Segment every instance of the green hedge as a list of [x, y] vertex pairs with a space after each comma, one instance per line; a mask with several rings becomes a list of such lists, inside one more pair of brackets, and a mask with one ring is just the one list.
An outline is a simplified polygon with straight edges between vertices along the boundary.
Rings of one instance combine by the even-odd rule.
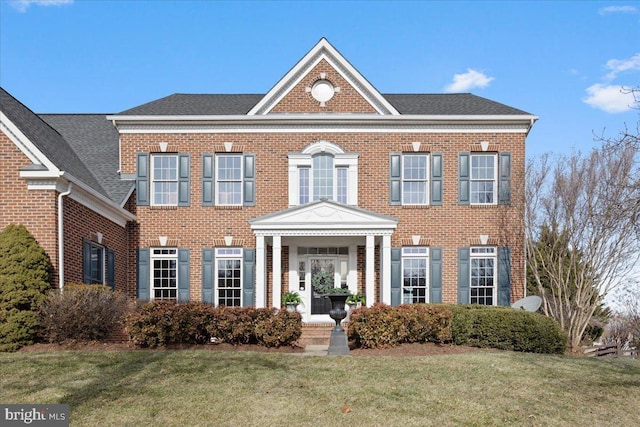
[[230, 343], [235, 345], [246, 344], [257, 344], [269, 347], [279, 347], [285, 345], [291, 345], [300, 337], [302, 330], [300, 313], [290, 313], [285, 310], [246, 308], [216, 308], [210, 304], [195, 303], [179, 304], [168, 302], [152, 302], [142, 306], [135, 312], [128, 315], [125, 320], [125, 327], [133, 342], [144, 347], [155, 347], [178, 344]]
[[392, 306], [377, 304], [370, 308], [363, 308], [355, 310], [351, 313], [348, 332], [349, 339], [354, 341], [356, 346], [366, 348], [375, 348], [395, 346], [403, 343], [422, 342], [453, 343], [459, 345], [527, 352], [544, 353], [564, 353], [567, 345], [566, 335], [554, 320], [539, 314], [505, 307], [490, 307], [474, 305], [424, 304]]
[[522, 310], [517, 310], [507, 307], [488, 307], [473, 305], [452, 305], [453, 313], [452, 334], [454, 339], [454, 343], [458, 345], [467, 345], [477, 347], [538, 353], [565, 353], [567, 346], [567, 336], [556, 321], [543, 315]]

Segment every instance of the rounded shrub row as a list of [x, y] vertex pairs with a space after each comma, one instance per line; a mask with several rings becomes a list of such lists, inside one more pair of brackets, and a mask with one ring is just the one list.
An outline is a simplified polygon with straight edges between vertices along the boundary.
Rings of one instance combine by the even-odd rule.
[[354, 341], [356, 346], [367, 348], [375, 348], [395, 346], [403, 343], [420, 342], [452, 343], [477, 347], [537, 353], [565, 353], [567, 345], [566, 335], [555, 320], [537, 313], [533, 313], [506, 307], [489, 307], [476, 305], [420, 304], [393, 307], [381, 304], [377, 304], [370, 308], [361, 308], [353, 311], [350, 317], [348, 332], [349, 339]]
[[256, 344], [268, 347], [279, 347], [285, 345], [292, 345], [300, 336], [302, 331], [301, 316], [298, 312], [291, 313], [285, 310], [268, 309], [215, 307], [209, 304], [197, 303], [178, 304], [169, 302], [151, 302], [140, 307], [125, 318], [125, 328], [134, 343], [144, 347], [155, 347], [178, 344], [228, 343], [236, 345], [243, 344]]
[[421, 342], [451, 342], [451, 323], [453, 315], [451, 308], [447, 306], [439, 306], [422, 304], [408, 305], [393, 307], [379, 303], [370, 308], [360, 308], [353, 311], [350, 316], [348, 331], [348, 338], [355, 341], [356, 346], [367, 348], [374, 348], [394, 346], [402, 343]]
[[454, 315], [451, 327], [454, 343], [458, 345], [467, 345], [477, 347], [537, 353], [562, 354], [567, 350], [567, 336], [555, 320], [538, 313], [504, 307], [488, 307], [473, 305], [452, 305]]

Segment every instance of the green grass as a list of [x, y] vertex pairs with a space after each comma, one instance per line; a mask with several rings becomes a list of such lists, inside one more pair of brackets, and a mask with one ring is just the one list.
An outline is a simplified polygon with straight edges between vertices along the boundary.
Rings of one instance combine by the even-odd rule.
[[[504, 352], [485, 352], [425, 357], [310, 357], [290, 354], [237, 352], [215, 352], [203, 350], [159, 351], [117, 352], [84, 351], [0, 354], [0, 403], [65, 403], [71, 406], [71, 425], [76, 426], [350, 426], [452, 426], [517, 425], [522, 426], [637, 425], [640, 420], [640, 361], [629, 359], [597, 359]], [[343, 413], [343, 407], [351, 408], [351, 412]]]

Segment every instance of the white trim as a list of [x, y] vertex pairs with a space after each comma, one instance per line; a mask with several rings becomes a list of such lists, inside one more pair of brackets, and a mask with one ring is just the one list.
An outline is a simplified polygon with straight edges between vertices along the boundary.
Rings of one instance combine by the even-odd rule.
[[381, 114], [398, 114], [397, 110], [326, 40], [322, 38], [288, 73], [283, 76], [269, 92], [249, 111], [248, 116], [266, 114], [321, 61], [323, 58], [357, 91]]
[[255, 272], [256, 276], [255, 291], [255, 300], [256, 308], [265, 308], [267, 303], [266, 286], [266, 244], [264, 235], [256, 235], [256, 259]]
[[375, 295], [375, 285], [374, 281], [375, 275], [374, 263], [375, 257], [375, 241], [373, 235], [366, 235], [365, 253], [365, 271], [366, 303], [367, 307], [371, 307], [375, 301], [374, 297]]
[[282, 265], [281, 258], [282, 249], [281, 236], [273, 236], [272, 243], [272, 304], [274, 308], [278, 309], [281, 307], [282, 285], [281, 269]]
[[55, 173], [60, 171], [29, 139], [5, 114], [0, 111], [0, 129], [21, 151], [32, 163], [45, 166], [50, 172]]

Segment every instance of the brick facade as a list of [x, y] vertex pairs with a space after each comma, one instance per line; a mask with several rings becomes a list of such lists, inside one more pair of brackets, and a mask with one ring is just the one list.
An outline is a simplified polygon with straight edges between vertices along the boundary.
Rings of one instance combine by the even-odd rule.
[[[353, 212], [366, 210], [370, 218], [385, 218], [388, 234], [375, 234], [375, 246], [369, 251], [365, 243], [366, 232], [341, 237], [339, 220], [328, 233], [309, 233], [318, 247], [350, 247], [349, 267], [354, 274], [350, 283], [361, 293], [369, 292], [367, 304], [386, 300], [389, 272], [383, 269], [389, 255], [381, 246], [389, 234], [391, 249], [411, 245], [415, 235], [420, 237], [420, 245], [442, 249], [442, 303], [458, 302], [458, 249], [478, 245], [486, 235], [491, 246], [510, 248], [510, 303], [524, 297], [524, 182], [526, 134], [536, 117], [489, 100], [480, 101], [481, 112], [454, 104], [433, 107], [420, 114], [421, 102], [442, 102], [433, 98], [412, 98], [408, 118], [399, 112], [323, 40], [306, 57], [308, 62], [301, 61], [254, 107], [260, 111], [255, 117], [233, 111], [228, 118], [204, 110], [197, 121], [193, 116], [180, 117], [181, 111], [163, 110], [171, 102], [163, 99], [157, 112], [144, 106], [105, 119], [113, 120], [119, 135], [119, 172], [125, 180], [137, 175], [137, 155], [179, 154], [189, 156], [189, 202], [187, 206], [161, 206], [137, 205], [135, 191], [123, 207], [136, 217], [123, 225], [112, 221], [98, 211], [69, 197], [64, 197], [65, 239], [65, 281], [82, 281], [82, 240], [96, 241], [100, 232], [104, 246], [115, 251], [115, 287], [131, 296], [137, 295], [139, 270], [138, 249], [158, 248], [165, 237], [169, 247], [188, 250], [188, 300], [203, 300], [202, 283], [206, 268], [202, 251], [225, 246], [225, 237], [233, 236], [232, 246], [257, 252], [264, 249], [263, 276], [250, 279], [264, 282], [263, 294], [253, 298], [267, 306], [278, 306], [277, 282], [283, 291], [298, 289], [298, 284], [289, 282], [298, 268], [289, 261], [296, 258], [295, 245], [305, 241], [305, 234], [271, 233], [261, 249], [260, 240], [250, 221], [290, 209], [290, 156], [324, 140], [357, 160], [357, 206], [345, 206]], [[53, 190], [28, 190], [25, 180], [19, 176], [19, 169], [32, 163], [6, 135], [0, 134], [2, 171], [0, 228], [11, 222], [23, 223], [43, 246], [57, 269], [57, 192]], [[480, 206], [462, 205], [458, 202], [459, 153], [510, 153], [511, 203]], [[392, 205], [390, 195], [390, 154], [415, 152], [442, 155], [442, 203], [426, 206]], [[212, 206], [203, 204], [203, 155], [234, 153], [255, 155], [255, 203], [249, 206]], [[319, 80], [327, 80], [336, 91], [331, 98], [322, 104], [309, 91]], [[274, 263], [273, 254], [282, 235], [280, 261]], [[373, 273], [367, 265], [367, 252], [374, 259]], [[373, 278], [373, 287], [367, 285], [367, 273]], [[274, 277], [275, 268], [280, 268], [280, 278]]]

